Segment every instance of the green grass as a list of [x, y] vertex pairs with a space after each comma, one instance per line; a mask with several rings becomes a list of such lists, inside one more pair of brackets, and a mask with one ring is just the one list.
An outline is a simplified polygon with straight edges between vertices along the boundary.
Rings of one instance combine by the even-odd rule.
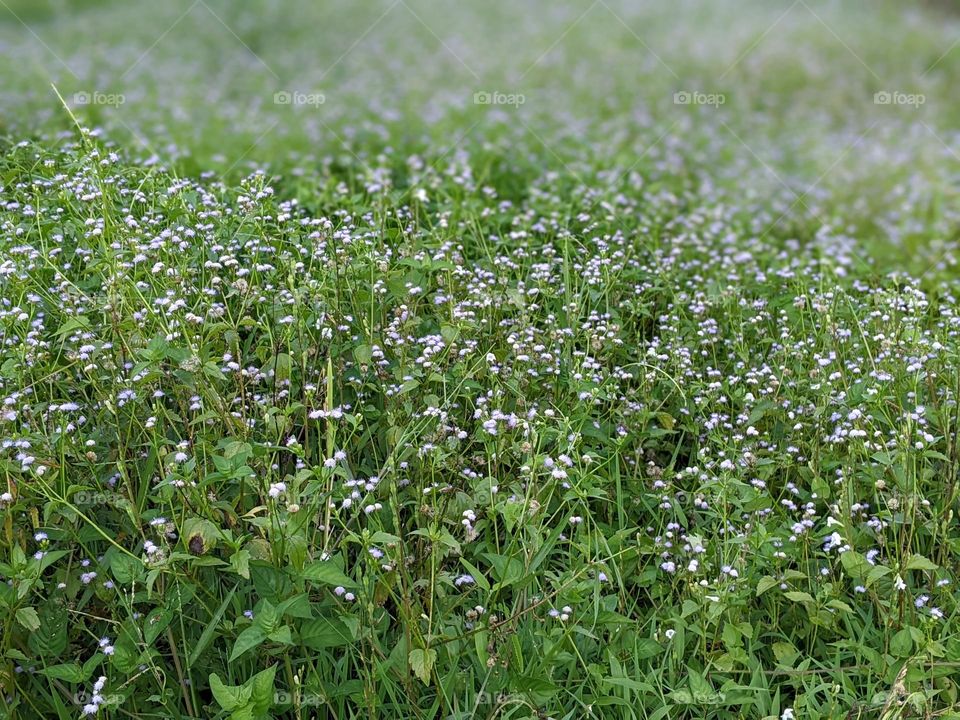
[[[949, 49], [958, 24], [944, 9], [883, 4], [682, 3], [675, 9], [608, 4], [519, 8], [503, 1], [474, 6], [210, 2], [206, 4], [12, 3], [0, 29], [4, 140], [0, 144], [0, 410], [0, 717], [101, 718], [782, 718], [947, 718], [960, 716], [958, 611], [960, 374], [956, 111], [950, 96], [960, 61]], [[882, 91], [925, 94], [921, 107], [874, 104]], [[724, 94], [721, 106], [675, 104], [678, 91]], [[522, 105], [474, 105], [480, 91], [524, 94]], [[317, 105], [275, 105], [281, 90], [325, 95]], [[78, 104], [76, 92], [124, 95], [122, 104]]]

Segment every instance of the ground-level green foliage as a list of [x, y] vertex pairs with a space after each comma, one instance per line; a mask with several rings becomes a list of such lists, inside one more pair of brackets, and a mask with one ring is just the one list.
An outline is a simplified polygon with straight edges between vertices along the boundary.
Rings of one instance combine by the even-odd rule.
[[751, 218], [669, 182], [639, 197], [627, 223], [571, 208], [563, 195], [533, 192], [517, 206], [468, 181], [425, 191], [354, 187], [333, 177], [306, 201], [279, 198], [260, 175], [233, 188], [129, 166], [90, 139], [52, 151], [24, 143], [4, 153], [3, 474], [5, 653], [13, 673], [6, 705], [30, 716], [76, 713], [69, 700], [104, 675], [102, 714], [121, 707], [140, 716], [209, 717], [219, 707], [239, 717], [289, 710], [292, 702], [319, 703], [337, 717], [587, 716], [674, 717], [680, 714], [771, 716], [790, 707], [808, 717], [836, 717], [852, 707], [875, 713], [900, 691], [917, 710], [950, 707], [956, 700], [953, 576], [956, 568], [958, 325], [954, 287], [846, 268], [844, 238], [824, 235], [805, 243], [755, 235]]
[[[951, 16], [941, 8], [823, 3], [681, 2], [682, 12], [601, 1], [582, 8], [536, 3], [535, 23], [504, 1], [443, 13], [411, 1], [376, 8], [294, 3], [299, 13], [276, 14], [278, 3], [88, 4], [81, 13], [60, 2], [7, 2], [21, 24], [0, 25], [6, 96], [0, 162], [0, 716], [15, 718], [709, 718], [901, 718], [960, 716], [960, 642], [955, 584], [960, 566], [960, 329], [956, 137], [949, 91], [960, 66], [950, 55]], [[311, 108], [269, 99], [293, 89], [317, 100]], [[106, 54], [83, 45], [90, 32], [113, 44]], [[221, 62], [239, 43], [246, 64]], [[652, 45], [636, 55], [639, 30]]]

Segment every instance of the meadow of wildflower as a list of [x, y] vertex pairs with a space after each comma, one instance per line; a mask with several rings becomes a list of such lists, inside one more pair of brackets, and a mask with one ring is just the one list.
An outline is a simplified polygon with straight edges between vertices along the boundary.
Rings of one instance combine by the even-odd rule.
[[0, 718], [221, 719], [701, 719], [960, 718], [960, 405], [960, 111], [960, 8], [949, 2], [786, 0], [509, 2], [229, 0], [0, 0]]

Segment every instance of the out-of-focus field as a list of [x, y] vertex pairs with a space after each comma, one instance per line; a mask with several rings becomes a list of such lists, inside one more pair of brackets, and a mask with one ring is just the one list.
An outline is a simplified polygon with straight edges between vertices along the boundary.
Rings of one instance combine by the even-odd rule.
[[[451, 6], [436, 3], [252, 2], [107, 3], [8, 2], [0, 31], [3, 78], [0, 117], [10, 137], [34, 137], [70, 128], [70, 120], [49, 87], [52, 80], [70, 103], [79, 92], [102, 101], [75, 108], [79, 119], [142, 157], [175, 164], [187, 172], [241, 173], [260, 167], [300, 173], [343, 160], [373, 163], [384, 149], [415, 151], [431, 162], [497, 147], [522, 177], [550, 168], [616, 176], [642, 156], [648, 163], [695, 175], [709, 169], [712, 183], [733, 185], [806, 217], [841, 216], [867, 236], [905, 247], [897, 263], [953, 240], [958, 111], [951, 92], [958, 80], [957, 19], [941, 6], [892, 3], [723, 2], [538, 4], [519, 8], [504, 2]], [[475, 105], [477, 92], [523, 95], [523, 105]], [[723, 97], [723, 105], [697, 104], [697, 93]], [[294, 104], [275, 104], [275, 94], [292, 93]], [[691, 94], [691, 104], [676, 104], [677, 92]], [[889, 104], [874, 102], [877, 92], [889, 94]]]

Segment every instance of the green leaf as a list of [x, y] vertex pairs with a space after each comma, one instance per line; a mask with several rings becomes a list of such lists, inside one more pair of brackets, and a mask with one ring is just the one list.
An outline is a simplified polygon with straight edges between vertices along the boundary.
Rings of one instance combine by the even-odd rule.
[[663, 652], [663, 647], [656, 641], [650, 638], [640, 638], [634, 644], [635, 649], [632, 655], [633, 659], [640, 660], [647, 659], [658, 655]]
[[212, 694], [221, 708], [225, 711], [230, 712], [247, 704], [252, 696], [252, 688], [246, 685], [236, 686], [226, 686], [216, 673], [211, 673], [208, 678]]
[[125, 553], [118, 552], [110, 558], [110, 568], [115, 580], [122, 585], [128, 585], [139, 578], [144, 568], [142, 561], [138, 558], [132, 556]]
[[16, 618], [19, 624], [26, 629], [31, 631], [35, 631], [39, 629], [41, 625], [41, 621], [37, 612], [33, 607], [22, 607], [16, 613]]
[[144, 639], [147, 645], [152, 645], [155, 640], [170, 623], [175, 615], [174, 611], [167, 609], [153, 611], [149, 613], [144, 623]]
[[385, 544], [389, 545], [400, 542], [400, 539], [398, 536], [382, 531], [376, 531], [370, 538], [370, 542], [378, 544]]
[[142, 663], [142, 657], [139, 640], [140, 629], [134, 620], [130, 619], [120, 625], [117, 631], [117, 637], [114, 643], [114, 652], [111, 658], [111, 665], [125, 673], [131, 672]]
[[410, 666], [414, 673], [425, 685], [429, 685], [432, 669], [435, 663], [437, 656], [436, 650], [430, 648], [425, 649], [415, 649], [410, 652], [408, 658]]
[[248, 651], [260, 645], [266, 639], [267, 634], [263, 628], [258, 625], [254, 625], [241, 632], [236, 641], [228, 661], [232, 662]]
[[41, 608], [39, 613], [40, 625], [38, 629], [30, 633], [27, 639], [28, 646], [33, 652], [42, 657], [59, 657], [67, 648], [67, 617], [64, 609], [53, 602]]
[[230, 558], [230, 565], [234, 572], [246, 579], [250, 580], [250, 573], [249, 564], [251, 556], [249, 550], [243, 549], [234, 553]]
[[355, 347], [353, 351], [355, 359], [360, 365], [368, 365], [372, 360], [372, 347], [366, 343]]
[[793, 591], [784, 593], [784, 596], [788, 599], [794, 602], [815, 603], [815, 599], [808, 593], [800, 591]]
[[771, 576], [764, 576], [759, 580], [756, 591], [756, 596], [758, 597], [779, 584], [779, 581], [775, 578]]
[[10, 550], [11, 556], [11, 562], [14, 568], [18, 568], [26, 564], [26, 556], [19, 544], [14, 544]]
[[708, 679], [691, 669], [688, 673], [691, 693], [696, 703], [701, 704], [715, 704], [720, 698], [710, 683]]
[[490, 591], [490, 585], [485, 576], [478, 568], [461, 557], [460, 562], [467, 570], [476, 583], [478, 587], [486, 592]]
[[89, 679], [92, 675], [93, 671], [102, 664], [105, 659], [106, 659], [104, 655], [100, 653], [96, 653], [89, 658], [83, 665], [83, 675], [84, 679]]
[[308, 595], [305, 593], [290, 598], [279, 604], [276, 608], [277, 615], [280, 617], [287, 616], [304, 619], [311, 619], [313, 614]]
[[292, 359], [290, 355], [286, 353], [279, 353], [276, 357], [274, 362], [275, 380], [278, 383], [282, 383], [286, 381], [290, 378], [292, 365]]
[[789, 667], [793, 667], [794, 662], [801, 652], [790, 642], [782, 641], [773, 643], [772, 648], [777, 662]]
[[345, 588], [356, 588], [357, 584], [340, 569], [334, 562], [329, 560], [325, 561], [317, 561], [304, 568], [302, 575], [303, 579], [313, 582], [321, 583], [333, 586], [341, 586]]
[[75, 332], [75, 331], [88, 329], [90, 325], [89, 321], [85, 316], [77, 315], [64, 322], [54, 333], [55, 336], [62, 337]]
[[[541, 676], [529, 675], [525, 675], [514, 678], [513, 682], [513, 686], [516, 690], [533, 695], [539, 702], [544, 702], [553, 696], [557, 694], [558, 686]], [[515, 649], [520, 649], [516, 645]]]
[[605, 684], [626, 688], [641, 694], [656, 693], [655, 689], [652, 685], [634, 680], [629, 678], [621, 677], [604, 677], [601, 681]]
[[259, 604], [255, 610], [255, 617], [254, 626], [258, 627], [269, 633], [276, 629], [280, 625], [281, 615], [275, 606], [268, 601], [265, 600]]
[[208, 646], [217, 630], [221, 618], [236, 592], [237, 586], [235, 585], [228, 594], [212, 618], [206, 625], [200, 637], [190, 655], [187, 662], [189, 668], [195, 665], [200, 656]]
[[489, 561], [493, 567], [493, 575], [498, 580], [500, 588], [505, 588], [513, 584], [526, 577], [523, 564], [520, 560], [514, 557], [510, 557], [491, 553], [484, 553], [484, 555]]
[[250, 700], [255, 717], [265, 717], [273, 704], [275, 692], [274, 681], [278, 665], [274, 665], [269, 668], [258, 673], [245, 683], [245, 686], [249, 686], [252, 692]]
[[339, 647], [349, 645], [355, 640], [356, 634], [348, 625], [339, 619], [322, 617], [303, 623], [300, 629], [300, 642], [311, 649], [322, 649], [332, 647]]
[[891, 640], [890, 645], [890, 652], [896, 657], [902, 658], [910, 655], [913, 647], [913, 640], [910, 628], [904, 628], [895, 634]]
[[268, 639], [274, 642], [287, 645], [292, 644], [292, 636], [290, 627], [288, 625], [284, 625], [269, 633]]
[[853, 610], [850, 605], [840, 600], [836, 599], [831, 599], [825, 604], [829, 607], [840, 610], [845, 611], [843, 612], [853, 613]]
[[912, 554], [908, 560], [905, 567], [908, 570], [921, 570], [930, 571], [937, 570], [939, 566], [920, 554]]
[[58, 560], [68, 554], [68, 551], [58, 550], [60, 551], [50, 551], [45, 553], [39, 563], [39, 569], [41, 572], [53, 564]]
[[878, 580], [883, 577], [892, 572], [890, 568], [882, 565], [872, 566], [867, 575], [866, 586], [869, 587]]
[[860, 579], [869, 572], [871, 566], [863, 555], [853, 550], [849, 550], [840, 555], [841, 564], [848, 575], [855, 579]]
[[45, 668], [39, 671], [42, 675], [72, 683], [82, 683], [87, 677], [82, 667], [75, 663], [67, 663], [65, 664], [60, 664]]
[[181, 529], [181, 536], [187, 549], [194, 555], [202, 555], [215, 548], [220, 536], [220, 531], [215, 524], [206, 519], [193, 517], [185, 520]]

